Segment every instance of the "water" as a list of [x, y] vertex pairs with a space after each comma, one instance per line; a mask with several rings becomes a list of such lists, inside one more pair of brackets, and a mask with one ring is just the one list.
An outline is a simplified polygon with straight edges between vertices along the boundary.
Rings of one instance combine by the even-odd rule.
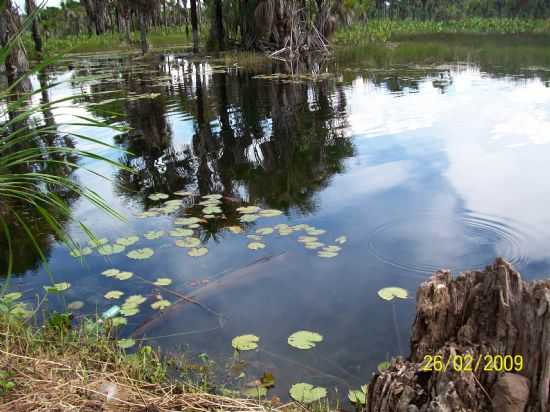
[[[550, 182], [545, 171], [550, 153], [550, 53], [543, 38], [428, 37], [380, 47], [337, 52], [334, 58], [312, 66], [322, 75], [316, 78], [281, 79], [255, 77], [286, 70], [275, 63], [259, 61], [190, 60], [186, 55], [169, 54], [149, 62], [133, 56], [79, 56], [70, 70], [65, 63], [50, 72], [48, 82], [64, 81], [40, 98], [53, 100], [83, 92], [88, 94], [44, 115], [47, 121], [61, 123], [79, 115], [116, 122], [131, 128], [124, 133], [103, 129], [64, 126], [55, 143], [99, 151], [103, 155], [137, 169], [133, 174], [90, 160], [82, 164], [111, 180], [80, 170], [73, 177], [102, 195], [111, 206], [127, 215], [127, 222], [113, 220], [79, 197], [68, 198], [75, 218], [90, 227], [98, 238], [114, 239], [135, 234], [141, 239], [122, 253], [108, 257], [92, 254], [81, 264], [58, 242], [40, 219], [29, 217], [56, 282], [67, 281], [73, 286], [64, 294], [66, 301], [83, 300], [82, 314], [102, 312], [115, 303], [102, 297], [112, 289], [149, 298], [120, 334], [134, 334], [170, 353], [184, 352], [194, 359], [203, 352], [216, 363], [218, 378], [234, 389], [271, 371], [278, 383], [270, 393], [285, 397], [290, 384], [302, 381], [327, 386], [334, 397], [367, 382], [379, 362], [408, 352], [409, 329], [414, 316], [414, 299], [385, 302], [376, 293], [385, 286], [399, 286], [414, 294], [419, 284], [438, 268], [461, 270], [484, 267], [500, 255], [513, 262], [526, 279], [546, 278], [550, 270], [550, 212]], [[302, 234], [264, 236], [265, 249], [251, 251], [245, 234], [233, 234], [226, 228], [240, 224], [235, 209], [243, 203], [282, 210], [284, 215], [243, 225], [247, 235], [264, 226], [305, 223], [328, 231], [319, 238], [328, 244], [344, 234], [348, 240], [337, 257], [325, 260], [295, 240]], [[142, 237], [147, 230], [172, 230], [177, 217], [200, 214], [199, 195], [223, 193], [225, 219], [212, 219], [194, 231], [210, 253], [193, 259], [168, 236], [152, 241]], [[23, 232], [13, 224], [16, 241], [14, 290], [21, 290], [29, 302], [51, 280]], [[147, 198], [155, 192], [171, 194], [180, 190], [192, 191], [197, 197], [184, 197], [184, 206], [172, 214], [140, 219], [136, 215], [161, 203]], [[179, 297], [149, 284], [160, 276], [174, 279], [168, 290], [195, 296], [202, 305], [182, 304], [162, 317], [148, 306], [160, 296], [173, 302]], [[308, 352], [288, 347], [287, 336], [302, 328], [322, 333], [324, 341]], [[239, 361], [232, 358], [231, 338], [248, 332], [261, 337], [259, 351], [243, 353]], [[113, 149], [64, 137], [69, 129], [117, 146]], [[127, 282], [99, 275], [109, 267], [136, 273]], [[150, 246], [156, 254], [149, 260], [130, 260], [127, 251]], [[86, 238], [75, 223], [65, 222], [68, 231], [85, 244]], [[83, 75], [104, 74], [104, 80], [82, 81]], [[49, 306], [59, 309], [63, 300], [53, 297]]]

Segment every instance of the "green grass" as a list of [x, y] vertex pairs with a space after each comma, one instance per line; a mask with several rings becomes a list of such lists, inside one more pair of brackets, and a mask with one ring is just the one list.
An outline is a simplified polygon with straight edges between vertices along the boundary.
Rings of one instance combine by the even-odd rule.
[[335, 33], [334, 42], [340, 45], [353, 45], [377, 41], [383, 42], [396, 39], [405, 35], [440, 34], [531, 34], [550, 35], [550, 20], [506, 18], [479, 18], [476, 17], [450, 21], [416, 20], [397, 20], [381, 19], [371, 20], [366, 24], [355, 24], [351, 26], [341, 28]]

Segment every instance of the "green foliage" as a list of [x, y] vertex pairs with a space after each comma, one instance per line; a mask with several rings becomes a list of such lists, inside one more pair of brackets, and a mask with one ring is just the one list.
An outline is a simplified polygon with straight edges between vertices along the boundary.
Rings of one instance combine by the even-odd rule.
[[16, 383], [9, 379], [11, 378], [13, 374], [11, 372], [3, 370], [0, 370], [0, 394], [3, 395], [14, 389], [16, 385]]

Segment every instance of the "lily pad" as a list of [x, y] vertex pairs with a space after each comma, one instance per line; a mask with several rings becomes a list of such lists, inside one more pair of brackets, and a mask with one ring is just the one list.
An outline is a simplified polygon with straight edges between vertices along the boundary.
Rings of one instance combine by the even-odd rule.
[[124, 246], [120, 244], [115, 244], [111, 245], [107, 244], [107, 245], [100, 246], [97, 250], [101, 255], [105, 256], [109, 256], [115, 254], [121, 253], [125, 250], [125, 246]]
[[[191, 229], [196, 229], [200, 228], [200, 225], [197, 223], [188, 225], [186, 226]], [[201, 222], [205, 222], [203, 221], [201, 220]]]
[[145, 302], [146, 300], [146, 298], [144, 296], [140, 295], [132, 295], [127, 298], [123, 306], [127, 305], [128, 306], [137, 306]]
[[244, 351], [256, 349], [258, 345], [260, 338], [256, 336], [251, 334], [244, 335], [238, 336], [232, 339], [232, 347], [239, 351]]
[[164, 200], [169, 198], [169, 195], [162, 193], [156, 193], [149, 195], [148, 198], [153, 201]]
[[261, 241], [263, 238], [262, 236], [256, 235], [247, 235], [246, 237], [251, 240], [257, 241]]
[[121, 271], [118, 269], [114, 269], [114, 268], [112, 269], [108, 269], [102, 272], [102, 276], [103, 275], [107, 277], [114, 277], [120, 273]]
[[68, 290], [71, 286], [71, 284], [67, 282], [61, 282], [59, 283], [55, 283], [54, 285], [50, 286], [44, 286], [45, 291], [49, 293], [57, 293], [62, 292]]
[[188, 191], [179, 191], [172, 193], [177, 196], [187, 197], [188, 196], [193, 196], [193, 193]]
[[314, 387], [313, 385], [306, 383], [299, 383], [293, 385], [290, 390], [290, 395], [295, 401], [305, 403], [311, 403], [319, 400], [327, 396], [327, 392], [325, 388], [321, 387]]
[[241, 216], [239, 220], [242, 222], [247, 223], [253, 222], [257, 220], [259, 217], [258, 215], [252, 214], [245, 214]]
[[146, 239], [151, 240], [159, 239], [160, 237], [164, 236], [165, 232], [161, 230], [159, 231], [150, 231], [145, 233], [144, 236]]
[[190, 217], [186, 218], [179, 218], [175, 219], [174, 224], [178, 225], [182, 225], [186, 226], [194, 224], [196, 224], [202, 221], [202, 220], [196, 217]]
[[88, 242], [89, 246], [93, 248], [104, 245], [108, 243], [108, 239], [104, 238], [100, 238], [102, 239], [90, 239]]
[[175, 241], [176, 246], [180, 247], [189, 248], [193, 248], [199, 246], [201, 243], [200, 239], [192, 237], [186, 237], [186, 238], [179, 240]]
[[127, 324], [127, 319], [119, 316], [120, 317], [114, 317], [111, 319], [110, 320], [113, 327], [117, 327], [122, 326]]
[[347, 237], [345, 236], [341, 236], [337, 238], [336, 237], [335, 242], [339, 244], [343, 244], [347, 242]]
[[263, 235], [261, 236], [272, 234], [274, 231], [274, 229], [270, 227], [264, 227], [256, 230], [256, 233], [259, 235]]
[[192, 257], [200, 257], [205, 255], [208, 253], [208, 249], [204, 247], [199, 247], [201, 248], [192, 248], [188, 251], [188, 255]]
[[341, 249], [341, 247], [334, 245], [330, 245], [323, 248], [324, 253], [325, 252], [339, 252]]
[[250, 388], [245, 390], [244, 393], [245, 396], [257, 399], [263, 397], [267, 395], [268, 390], [266, 387], [262, 386], [258, 386], [256, 387]]
[[315, 332], [304, 330], [295, 332], [288, 337], [288, 344], [293, 347], [304, 350], [310, 349], [316, 346], [316, 344], [323, 341], [323, 336]]
[[298, 242], [305, 243], [317, 242], [318, 240], [318, 238], [317, 237], [309, 236], [301, 236], [299, 237], [298, 238]]
[[379, 297], [385, 300], [392, 301], [394, 298], [405, 299], [408, 297], [408, 291], [405, 289], [397, 287], [387, 287], [381, 289], [377, 292]]
[[151, 308], [155, 310], [163, 310], [171, 306], [171, 303], [167, 300], [159, 300], [151, 304]]
[[73, 257], [77, 258], [90, 255], [93, 251], [90, 247], [85, 247], [81, 249], [73, 249], [70, 251], [70, 255]]
[[121, 308], [120, 313], [127, 317], [133, 316], [140, 312], [139, 308], [137, 306], [133, 306], [129, 305], [131, 306], [124, 306]]
[[75, 311], [83, 308], [84, 306], [84, 302], [80, 301], [73, 301], [68, 304], [67, 307], [70, 310], [75, 310]]
[[2, 296], [0, 299], [1, 300], [5, 302], [13, 302], [21, 298], [22, 297], [22, 293], [20, 292], [10, 292], [12, 293], [8, 293]]
[[322, 235], [326, 233], [326, 230], [323, 229], [309, 228], [305, 230], [307, 234], [313, 236], [317, 236]]
[[235, 234], [239, 234], [243, 232], [243, 229], [239, 226], [232, 226], [227, 228], [228, 230]]
[[117, 341], [117, 344], [119, 348], [123, 349], [127, 349], [133, 347], [136, 343], [137, 342], [133, 339], [129, 338], [125, 339], [121, 339]]
[[105, 298], [110, 300], [114, 299], [118, 299], [125, 294], [123, 292], [115, 290], [114, 290], [107, 292], [104, 296]]
[[268, 210], [263, 210], [259, 212], [259, 215], [263, 217], [274, 217], [279, 216], [283, 214], [283, 212], [278, 210], [272, 209], [266, 209]]
[[156, 286], [168, 286], [172, 283], [172, 279], [168, 278], [157, 278], [157, 279], [153, 284]]
[[140, 249], [134, 250], [128, 253], [127, 256], [132, 259], [138, 260], [142, 260], [151, 258], [154, 254], [154, 251], [150, 248], [142, 248], [144, 249]]
[[258, 206], [243, 206], [236, 209], [239, 213], [244, 214], [252, 214], [257, 212], [261, 210]]
[[193, 230], [185, 228], [177, 228], [169, 232], [169, 235], [172, 237], [185, 237], [192, 236], [193, 234]]
[[250, 242], [247, 247], [252, 250], [259, 250], [265, 248], [266, 246], [264, 243], [260, 242]]
[[204, 208], [203, 208], [202, 212], [206, 215], [210, 215], [219, 214], [223, 212], [222, 209], [216, 206], [209, 206]]
[[368, 385], [364, 385], [360, 387], [362, 388], [361, 389], [349, 390], [348, 394], [348, 398], [352, 403], [360, 405], [366, 405], [367, 401], [368, 387]]
[[324, 244], [320, 242], [307, 242], [309, 243], [304, 243], [304, 246], [308, 249], [316, 249], [320, 248], [324, 246]]
[[201, 197], [204, 199], [214, 199], [218, 200], [223, 198], [223, 195], [219, 194], [208, 194], [210, 195], [205, 195]]
[[130, 237], [125, 237], [117, 239], [116, 242], [117, 244], [125, 246], [130, 246], [138, 242], [139, 241], [139, 237], [137, 236], [128, 236]]
[[133, 273], [128, 271], [124, 271], [126, 272], [120, 272], [115, 275], [115, 278], [122, 281], [127, 280], [133, 277]]
[[338, 256], [338, 253], [336, 252], [323, 251], [319, 251], [318, 254], [319, 257], [324, 258], [333, 258]]

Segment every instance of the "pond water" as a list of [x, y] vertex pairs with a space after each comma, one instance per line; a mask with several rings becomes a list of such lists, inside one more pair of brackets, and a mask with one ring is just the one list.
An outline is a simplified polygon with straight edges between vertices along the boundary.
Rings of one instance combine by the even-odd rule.
[[[159, 347], [167, 353], [185, 352], [192, 360], [204, 353], [216, 364], [218, 376], [230, 389], [238, 389], [269, 371], [275, 375], [276, 385], [269, 393], [286, 398], [291, 383], [306, 382], [327, 387], [333, 398], [367, 382], [379, 363], [396, 355], [407, 355], [409, 332], [414, 315], [416, 287], [435, 270], [481, 268], [503, 255], [528, 279], [547, 278], [550, 271], [550, 182], [547, 171], [550, 154], [550, 51], [544, 38], [432, 37], [401, 40], [388, 46], [336, 51], [334, 58], [310, 64], [317, 74], [288, 77], [289, 67], [248, 56], [191, 60], [187, 54], [171, 52], [147, 61], [133, 55], [77, 56], [41, 77], [42, 83], [59, 83], [47, 93], [38, 94], [34, 103], [85, 94], [69, 100], [37, 120], [60, 124], [81, 115], [130, 127], [128, 132], [89, 127], [63, 127], [54, 143], [95, 151], [136, 169], [135, 173], [118, 170], [111, 165], [87, 160], [80, 163], [111, 181], [80, 169], [71, 176], [103, 196], [112, 207], [126, 215], [127, 221], [115, 220], [79, 197], [68, 198], [75, 218], [112, 244], [121, 237], [138, 236], [137, 242], [110, 256], [101, 255], [96, 248], [80, 262], [37, 218], [31, 225], [47, 255], [49, 269], [57, 282], [69, 282], [72, 286], [60, 296], [52, 296], [48, 305], [59, 310], [65, 302], [83, 301], [77, 315], [99, 313], [137, 293], [148, 299], [119, 332]], [[52, 281], [31, 244], [14, 223], [16, 274], [10, 286], [30, 302]], [[202, 218], [213, 214], [190, 229], [207, 255], [189, 256], [190, 249], [174, 244], [190, 233], [169, 233], [191, 216]], [[310, 350], [299, 350], [287, 345], [288, 336], [299, 329], [319, 332], [325, 339]], [[259, 350], [241, 353], [238, 360], [233, 357], [232, 338], [246, 333], [260, 336]], [[251, 205], [283, 212], [244, 223], [238, 207]], [[409, 299], [382, 300], [376, 292], [391, 285], [409, 290]], [[298, 241], [299, 236], [314, 236], [326, 245], [337, 245], [324, 256]], [[65, 136], [70, 130], [116, 146], [111, 148]], [[130, 259], [128, 252], [149, 247], [155, 253], [148, 259]], [[66, 223], [70, 233], [86, 247], [87, 237], [76, 224]], [[111, 268], [135, 274], [125, 281], [100, 273]], [[149, 306], [161, 297], [174, 305], [162, 314]], [[208, 194], [221, 194], [220, 206], [199, 205]], [[275, 232], [251, 240], [257, 229], [277, 226]], [[114, 289], [125, 293], [119, 300], [106, 300], [103, 295]], [[150, 284], [158, 278], [170, 278], [173, 282], [165, 288]], [[193, 297], [201, 305], [180, 301], [181, 294]], [[259, 240], [266, 248], [253, 250], [246, 245]], [[167, 199], [149, 198], [156, 193], [168, 194]]]

